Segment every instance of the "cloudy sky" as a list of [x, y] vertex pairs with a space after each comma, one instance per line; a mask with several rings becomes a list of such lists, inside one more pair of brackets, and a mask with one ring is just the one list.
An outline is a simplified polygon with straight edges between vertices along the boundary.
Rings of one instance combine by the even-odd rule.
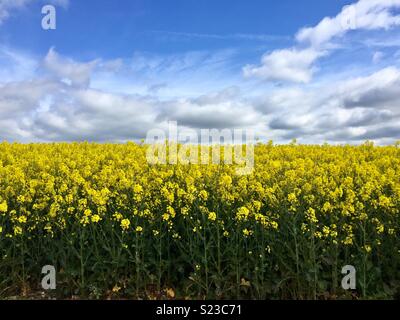
[[[304, 0], [300, 1], [286, 0], [201, 0], [0, 0], [0, 140], [28, 142], [45, 141], [123, 141], [144, 138], [148, 130], [167, 127], [168, 121], [177, 121], [183, 128], [252, 128], [259, 139], [285, 143], [295, 138], [301, 143], [361, 143], [368, 139], [380, 144], [390, 144], [400, 139], [400, 0]], [[42, 30], [42, 7], [47, 4], [55, 5], [57, 17], [57, 30]]]

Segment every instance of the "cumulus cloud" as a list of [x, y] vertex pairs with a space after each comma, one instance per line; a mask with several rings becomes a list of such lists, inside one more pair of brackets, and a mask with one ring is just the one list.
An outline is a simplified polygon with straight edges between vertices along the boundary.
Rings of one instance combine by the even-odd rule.
[[[27, 90], [19, 92], [18, 101], [12, 94], [4, 95], [4, 102], [14, 111], [4, 110], [9, 119], [20, 119], [15, 126], [13, 139], [24, 139], [20, 132], [29, 132], [29, 139], [41, 141], [80, 141], [84, 140], [99, 141], [116, 141], [135, 140], [143, 138], [150, 129], [158, 127], [167, 127], [168, 121], [178, 121], [179, 126], [190, 128], [228, 128], [253, 126], [259, 122], [260, 115], [240, 103], [229, 101], [212, 103], [210, 100], [207, 105], [200, 105], [194, 102], [198, 99], [186, 100], [161, 101], [145, 96], [116, 94], [88, 88], [76, 88], [59, 82], [46, 89], [43, 85], [42, 90], [32, 93], [34, 86], [27, 84]], [[47, 99], [46, 94], [52, 94], [51, 99]], [[18, 118], [16, 106], [20, 109]], [[0, 95], [5, 94], [0, 90]], [[14, 106], [10, 103], [14, 101]]]
[[400, 15], [393, 14], [392, 10], [400, 7], [400, 0], [359, 0], [358, 2], [344, 7], [340, 13], [334, 17], [326, 17], [315, 26], [303, 28], [297, 33], [296, 38], [299, 42], [310, 42], [315, 48], [327, 43], [336, 37], [342, 36], [352, 30], [365, 30], [388, 29], [400, 25]]
[[[292, 48], [276, 50], [265, 54], [262, 58], [260, 65], [256, 66], [252, 65], [248, 65], [243, 68], [244, 77], [256, 77], [271, 81], [284, 81], [298, 83], [306, 83], [310, 82], [315, 71], [315, 63], [318, 59], [331, 53], [337, 46], [331, 42], [340, 37], [353, 30], [387, 30], [400, 25], [400, 15], [396, 15], [392, 10], [400, 7], [400, 0], [359, 0], [358, 2], [344, 7], [338, 15], [334, 17], [324, 17], [316, 26], [302, 28], [296, 35], [296, 40], [303, 46], [300, 48]], [[374, 58], [375, 63], [381, 58], [378, 53]]]
[[[304, 89], [288, 90], [286, 96], [284, 88], [275, 92], [265, 100], [263, 105], [259, 105], [259, 109], [269, 116], [269, 128], [274, 131], [276, 136], [286, 139], [296, 138], [304, 142], [323, 141], [338, 142], [342, 143], [351, 141], [361, 142], [367, 139], [375, 140], [378, 142], [385, 138], [385, 143], [392, 142], [400, 138], [399, 131], [393, 129], [400, 124], [400, 69], [389, 67], [365, 76], [353, 78], [346, 81], [332, 82], [328, 84], [320, 85], [312, 90]], [[270, 105], [274, 105], [274, 109], [271, 109]]]
[[188, 98], [158, 99], [156, 95], [124, 93], [118, 93], [92, 88], [91, 79], [95, 77], [103, 77], [104, 72], [111, 72], [115, 75], [115, 70], [121, 68], [124, 62], [120, 59], [108, 61], [99, 60], [82, 62], [63, 56], [52, 48], [33, 72], [32, 76], [33, 80], [10, 81], [0, 84], [0, 139], [24, 141], [80, 141], [84, 140], [99, 141], [117, 141], [134, 140], [144, 138], [149, 130], [158, 127], [167, 127], [167, 121], [178, 121], [179, 126], [194, 128], [227, 128], [251, 126], [260, 122], [260, 113], [251, 109], [251, 104], [243, 99], [238, 88], [230, 87], [219, 91]]
[[226, 88], [224, 90], [206, 95], [202, 95], [192, 99], [180, 99], [176, 101], [170, 101], [165, 104], [159, 114], [157, 120], [177, 121], [184, 126], [194, 128], [214, 128], [219, 129], [228, 128], [251, 127], [259, 123], [262, 119], [262, 114], [253, 107], [252, 101], [239, 96], [239, 93], [236, 88]]
[[69, 87], [65, 94], [61, 90], [57, 92], [56, 99], [49, 109], [42, 112], [38, 112], [32, 117], [32, 121], [29, 125], [34, 135], [40, 140], [67, 141], [80, 141], [84, 140], [99, 141], [113, 141], [132, 140], [141, 138], [145, 136], [146, 132], [154, 126], [154, 122], [156, 102], [143, 97], [127, 96], [123, 96], [91, 89], [77, 89]]
[[82, 87], [80, 86], [89, 87], [90, 77], [95, 67], [99, 64], [99, 60], [95, 60], [87, 63], [83, 63], [77, 62], [71, 59], [60, 56], [52, 47], [47, 54], [44, 60], [44, 64], [45, 68], [56, 76], [66, 80], [75, 86]]
[[246, 77], [250, 77], [255, 76], [266, 80], [277, 81], [288, 81], [302, 83], [307, 83], [310, 81], [315, 70], [314, 63], [317, 59], [325, 54], [325, 52], [315, 50], [311, 48], [305, 49], [297, 49], [294, 48], [290, 49], [277, 50], [264, 55], [262, 58], [260, 66], [249, 65], [245, 66], [243, 70]]
[[[161, 99], [155, 94], [118, 93], [92, 87], [90, 79], [104, 74], [96, 72], [109, 65], [107, 61], [99, 60], [94, 67], [92, 62], [82, 62], [64, 57], [53, 50], [49, 52], [56, 56], [50, 69], [48, 63], [48, 55], [35, 64], [37, 68], [31, 70], [30, 80], [16, 79], [0, 83], [0, 139], [24, 141], [114, 141], [137, 140], [145, 137], [148, 130], [155, 128], [167, 128], [168, 121], [177, 121], [180, 126], [193, 129], [210, 128], [252, 128], [256, 130], [256, 136], [281, 142], [296, 138], [305, 143], [319, 143], [325, 141], [341, 143], [352, 141], [356, 143], [369, 139], [384, 143], [390, 143], [400, 138], [397, 127], [400, 123], [400, 69], [393, 67], [388, 67], [366, 75], [342, 80], [316, 83], [311, 86], [270, 88], [264, 95], [248, 95], [242, 87], [232, 86], [204, 94], [175, 98]], [[85, 70], [77, 73], [70, 72], [71, 66]], [[121, 62], [109, 64], [120, 67]], [[62, 80], [67, 77], [71, 83]]]
[[[342, 143], [354, 142], [359, 143], [368, 139], [374, 140], [378, 143], [391, 143], [400, 138], [399, 126], [400, 122], [400, 70], [393, 66], [371, 72], [358, 77], [347, 74], [347, 78], [340, 77], [318, 82], [310, 83], [316, 71], [316, 62], [323, 57], [327, 57], [340, 48], [335, 42], [352, 30], [387, 30], [400, 26], [400, 17], [394, 9], [400, 8], [400, 0], [361, 0], [344, 8], [335, 18], [325, 17], [316, 26], [303, 28], [296, 35], [298, 46], [265, 53], [259, 65], [248, 65], [243, 68], [244, 77], [256, 77], [269, 81], [284, 81], [283, 85], [263, 97], [258, 97], [254, 102], [254, 108], [266, 116], [270, 137], [282, 142], [295, 138], [304, 143], [311, 143], [324, 141]], [[377, 65], [386, 53], [376, 50], [371, 60]], [[302, 84], [296, 87], [287, 85], [287, 83]]]
[[385, 108], [400, 112], [399, 108], [400, 104], [400, 70], [394, 67], [388, 67], [365, 77], [360, 77], [346, 81], [342, 84], [338, 84], [338, 94], [342, 101], [343, 108], [354, 108], [358, 107], [365, 108]]
[[32, 110], [31, 108], [36, 106], [38, 101], [44, 97], [49, 92], [51, 92], [57, 88], [57, 84], [43, 80], [37, 80], [35, 81], [25, 81], [8, 83], [0, 87], [0, 115], [2, 119], [15, 118]]
[[[149, 129], [157, 127], [166, 127], [168, 121], [177, 121], [180, 126], [191, 128], [260, 128], [269, 137], [279, 141], [296, 138], [303, 142], [315, 142], [330, 141], [335, 142], [362, 141], [366, 139], [399, 139], [399, 133], [396, 127], [400, 121], [399, 109], [395, 107], [400, 99], [398, 76], [400, 72], [396, 69], [385, 69], [371, 75], [350, 80], [341, 84], [335, 83], [331, 86], [322, 86], [316, 90], [297, 89], [287, 90], [283, 89], [272, 92], [264, 98], [245, 98], [239, 90], [232, 88], [192, 98], [161, 101], [153, 97], [129, 94], [117, 94], [85, 87], [79, 88], [51, 79], [9, 83], [0, 87], [0, 139], [27, 141], [121, 141], [144, 138]], [[378, 93], [378, 97], [382, 97], [381, 90], [391, 93], [384, 103], [379, 99], [365, 99], [371, 104], [365, 105], [363, 97]], [[383, 78], [387, 78], [386, 83], [382, 83]]]

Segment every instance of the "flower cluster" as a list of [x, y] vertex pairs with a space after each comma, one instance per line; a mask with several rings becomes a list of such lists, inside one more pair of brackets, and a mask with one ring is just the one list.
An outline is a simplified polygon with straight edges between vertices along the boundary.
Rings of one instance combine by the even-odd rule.
[[[187, 288], [197, 288], [193, 295], [236, 297], [245, 294], [265, 298], [277, 292], [307, 297], [319, 290], [335, 291], [338, 286], [332, 275], [339, 274], [342, 265], [351, 264], [364, 269], [370, 275], [380, 266], [373, 278], [363, 290], [380, 290], [379, 281], [387, 287], [400, 275], [400, 149], [394, 146], [375, 147], [370, 144], [358, 146], [278, 146], [260, 144], [255, 147], [255, 169], [250, 175], [237, 175], [235, 165], [151, 165], [146, 162], [146, 146], [134, 143], [120, 144], [73, 143], [43, 144], [18, 144], [0, 143], [0, 254], [3, 260], [0, 264], [1, 279], [6, 278], [11, 265], [22, 265], [25, 274], [30, 265], [33, 272], [50, 258], [64, 273], [72, 293], [78, 281], [82, 286], [91, 273], [97, 276], [92, 279], [104, 279], [100, 286], [106, 290], [116, 286], [127, 289], [132, 286], [142, 293], [148, 284], [173, 284], [182, 292]], [[250, 287], [243, 291], [239, 279], [249, 279]], [[286, 284], [284, 279], [297, 279]], [[316, 283], [306, 279], [319, 279]], [[275, 288], [278, 283], [285, 287]]]

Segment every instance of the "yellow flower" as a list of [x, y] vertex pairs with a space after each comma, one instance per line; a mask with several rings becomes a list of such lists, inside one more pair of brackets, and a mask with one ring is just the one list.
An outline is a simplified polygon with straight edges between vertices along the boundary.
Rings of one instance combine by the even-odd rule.
[[366, 245], [365, 244], [364, 249], [367, 253], [370, 253], [372, 249], [370, 245]]
[[208, 219], [211, 221], [215, 221], [217, 217], [215, 212], [210, 212], [208, 216]]
[[135, 184], [133, 189], [135, 193], [142, 193], [143, 191], [143, 187], [141, 185]]
[[101, 219], [102, 218], [98, 215], [96, 214], [91, 217], [92, 222], [96, 223], [100, 221]]
[[314, 234], [314, 235], [317, 239], [321, 239], [322, 237], [322, 233], [320, 231], [316, 231]]
[[208, 199], [208, 195], [207, 191], [203, 190], [199, 192], [199, 198], [203, 200], [204, 201], [206, 201]]
[[[191, 264], [200, 283], [205, 274], [197, 271], [208, 261], [193, 260], [189, 261], [173, 260], [181, 255], [180, 250], [193, 249], [209, 237], [220, 236], [230, 249], [221, 251], [223, 263], [232, 263], [230, 252], [241, 252], [243, 258], [249, 258], [250, 268], [261, 268], [253, 263], [265, 262], [274, 249], [277, 258], [272, 267], [282, 274], [287, 253], [279, 239], [294, 239], [300, 244], [308, 243], [312, 236], [319, 255], [327, 255], [332, 248], [340, 257], [349, 253], [349, 259], [373, 254], [378, 247], [383, 263], [397, 262], [400, 257], [397, 249], [389, 250], [398, 243], [400, 210], [400, 142], [397, 146], [375, 147], [369, 144], [358, 146], [323, 146], [289, 145], [279, 146], [261, 143], [255, 145], [255, 166], [252, 174], [237, 176], [235, 164], [208, 165], [182, 164], [150, 165], [146, 158], [147, 145], [133, 143], [117, 144], [76, 143], [68, 144], [23, 144], [0, 142], [0, 242], [0, 252], [11, 252], [16, 257], [20, 250], [18, 235], [23, 235], [31, 248], [40, 246], [40, 236], [52, 237], [55, 247], [83, 245], [92, 251], [94, 243], [79, 236], [88, 231], [104, 232], [103, 237], [122, 251], [134, 250], [133, 241], [140, 238], [143, 250], [164, 250], [165, 241], [172, 240], [174, 244], [169, 263], [175, 263], [178, 269], [185, 263]], [[128, 279], [107, 282], [115, 286], [113, 292], [120, 292], [118, 285], [124, 288]], [[167, 255], [161, 252], [161, 275], [165, 271]], [[216, 259], [217, 250], [210, 249], [207, 256], [210, 263]], [[168, 161], [175, 156], [169, 152], [175, 147], [166, 145]], [[219, 159], [227, 159], [222, 150]], [[247, 274], [243, 282], [252, 281]], [[60, 255], [55, 251], [54, 258], [59, 259]], [[370, 239], [365, 243], [359, 244], [362, 239]], [[210, 157], [212, 149], [206, 146]], [[91, 225], [103, 228], [86, 228]], [[326, 278], [331, 276], [327, 269]], [[381, 275], [388, 278], [392, 275]]]
[[230, 186], [232, 183], [232, 179], [229, 175], [225, 175], [221, 177], [220, 184], [224, 185], [225, 186]]
[[347, 236], [345, 240], [344, 239], [343, 244], [348, 245], [352, 245], [353, 243], [353, 238], [351, 236]]
[[18, 218], [18, 222], [19, 222], [23, 224], [27, 222], [27, 220], [26, 216], [21, 216]]
[[176, 214], [174, 208], [173, 208], [170, 206], [167, 207], [167, 212], [170, 217], [175, 218]]
[[22, 234], [22, 228], [18, 226], [14, 226], [13, 232], [14, 230], [14, 235], [18, 235]]
[[4, 212], [3, 213], [7, 212], [8, 208], [7, 203], [5, 200], [4, 202], [0, 203], [0, 212]]
[[271, 221], [273, 222], [270, 222], [271, 227], [276, 230], [277, 228], [278, 230], [278, 223], [275, 221]]
[[246, 207], [243, 207], [239, 208], [239, 209], [236, 214], [236, 218], [238, 221], [247, 220], [250, 212]]
[[291, 203], [295, 203], [297, 202], [297, 198], [295, 193], [292, 193], [288, 194], [288, 201]]
[[316, 213], [314, 209], [313, 208], [309, 208], [306, 213], [306, 216], [307, 220], [311, 222], [312, 223], [316, 223], [314, 224], [318, 223], [318, 219], [316, 217]]
[[20, 203], [24, 203], [25, 201], [25, 197], [23, 195], [19, 195], [17, 198], [17, 202]]
[[123, 215], [117, 212], [115, 212], [113, 216], [114, 217], [116, 221], [118, 221], [122, 220], [123, 216]]
[[332, 206], [329, 202], [325, 202], [323, 206], [322, 211], [326, 213], [326, 212], [330, 212], [332, 210]]
[[250, 230], [249, 231], [246, 227], [246, 229], [243, 229], [242, 231], [244, 235], [244, 236], [248, 237], [248, 236], [252, 235], [253, 232]]
[[90, 220], [88, 216], [84, 216], [80, 219], [80, 223], [83, 225], [85, 225], [89, 224]]
[[125, 230], [129, 229], [130, 225], [130, 220], [126, 219], [124, 219], [120, 222], [122, 223], [120, 224], [122, 229]]

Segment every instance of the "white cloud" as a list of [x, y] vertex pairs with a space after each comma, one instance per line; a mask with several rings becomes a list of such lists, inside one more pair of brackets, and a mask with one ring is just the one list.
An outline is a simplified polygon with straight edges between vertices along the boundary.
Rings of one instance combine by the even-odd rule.
[[238, 88], [230, 87], [218, 92], [215, 92], [190, 99], [179, 99], [166, 102], [160, 110], [157, 119], [162, 120], [178, 121], [181, 125], [193, 128], [219, 128], [217, 129], [240, 127], [250, 127], [260, 123], [263, 119], [263, 114], [254, 108], [252, 101], [243, 97]]
[[32, 0], [0, 0], [0, 26], [10, 15], [11, 11], [20, 9], [26, 6]]
[[400, 25], [400, 15], [393, 14], [391, 10], [400, 7], [400, 0], [361, 0], [351, 5], [345, 6], [339, 14], [335, 17], [326, 17], [314, 27], [303, 28], [297, 33], [296, 37], [299, 42], [310, 42], [314, 47], [318, 47], [331, 41], [333, 38], [342, 36], [351, 30], [365, 30], [388, 29]]
[[263, 104], [259, 104], [259, 110], [263, 111], [269, 117], [268, 126], [274, 132], [273, 136], [289, 140], [295, 137], [302, 142], [310, 143], [327, 141], [332, 142], [346, 143], [350, 142], [359, 143], [368, 139], [386, 143], [392, 143], [400, 138], [400, 69], [389, 67], [365, 76], [348, 79], [317, 86], [312, 88], [289, 90], [281, 89], [274, 92], [265, 99]]
[[155, 97], [133, 94], [118, 94], [86, 87], [75, 87], [64, 84], [57, 79], [46, 79], [31, 81], [9, 83], [0, 87], [0, 139], [27, 141], [121, 141], [144, 138], [148, 130], [157, 127], [166, 128], [168, 121], [178, 121], [178, 125], [188, 128], [256, 128], [256, 135], [279, 142], [285, 142], [297, 137], [301, 143], [321, 143], [325, 141], [337, 143], [352, 142], [357, 143], [369, 139], [379, 142], [391, 143], [400, 138], [400, 111], [398, 107], [400, 100], [400, 70], [392, 67], [380, 70], [367, 76], [305, 88], [283, 88], [272, 91], [263, 97], [249, 98], [238, 88], [233, 87], [192, 98], [181, 98], [161, 101]]
[[301, 50], [292, 48], [293, 49], [286, 49], [273, 51], [272, 53], [265, 54], [262, 58], [260, 66], [248, 65], [244, 67], [243, 72], [246, 77], [258, 77], [266, 80], [279, 81], [289, 81], [301, 83], [308, 83], [311, 79], [315, 70], [313, 64], [317, 59], [325, 54], [325, 52], [315, 50], [310, 48]]
[[[296, 35], [296, 39], [303, 46], [300, 48], [291, 48], [278, 50], [265, 54], [262, 58], [261, 65], [257, 66], [252, 65], [248, 65], [243, 68], [243, 72], [246, 77], [258, 77], [266, 80], [277, 81], [286, 81], [298, 83], [306, 83], [310, 82], [315, 72], [315, 63], [318, 59], [331, 53], [337, 46], [332, 43], [333, 40], [342, 36], [351, 30], [377, 30], [382, 29], [386, 30], [400, 25], [400, 15], [396, 15], [391, 11], [396, 8], [400, 8], [400, 0], [361, 0], [351, 5], [345, 6], [337, 16], [323, 18], [316, 26], [303, 28]], [[309, 46], [304, 49], [304, 45]], [[375, 61], [379, 59], [377, 55]]]
[[46, 56], [44, 60], [44, 65], [48, 71], [59, 77], [63, 79], [67, 79], [73, 86], [84, 87], [88, 87], [90, 82], [90, 78], [93, 71], [95, 67], [99, 64], [100, 60], [95, 60], [87, 63], [83, 63], [77, 62], [71, 59], [60, 56], [52, 47]]
[[[2, 52], [0, 47], [0, 70], [7, 70], [6, 74], [19, 69], [21, 74], [0, 81], [0, 140], [37, 141], [121, 141], [144, 138], [148, 130], [158, 127], [165, 128], [168, 121], [175, 121], [186, 128], [253, 128], [263, 140], [272, 139], [278, 142], [289, 142], [293, 137], [304, 143], [321, 143], [325, 141], [337, 143], [353, 142], [357, 143], [369, 139], [382, 143], [390, 143], [400, 138], [400, 69], [393, 67], [366, 73], [359, 77], [351, 77], [299, 86], [263, 86], [263, 96], [255, 95], [247, 90], [242, 84], [230, 86], [227, 81], [221, 81], [226, 87], [209, 91], [209, 79], [222, 70], [226, 60], [223, 55], [193, 54], [156, 59], [157, 63], [149, 63], [145, 58], [138, 68], [129, 68], [137, 59], [96, 60], [87, 62], [78, 61], [60, 54], [53, 49], [41, 60], [9, 48]], [[183, 80], [174, 87], [175, 95], [163, 96], [156, 90], [148, 92], [148, 84], [156, 83], [163, 88], [159, 91], [169, 91], [174, 79], [167, 81], [172, 75]], [[115, 87], [134, 87], [142, 82], [141, 73], [150, 81], [144, 84], [144, 92], [135, 91], [117, 92], [109, 89]], [[201, 94], [187, 93], [184, 82], [194, 82]], [[302, 57], [294, 67], [310, 62], [311, 57]], [[199, 61], [207, 61], [201, 72], [197, 74]], [[33, 66], [25, 70], [19, 68], [29, 62]], [[208, 91], [203, 89], [201, 79], [205, 79]], [[93, 82], [103, 83], [103, 88], [96, 87]], [[290, 49], [301, 56], [301, 50]], [[71, 84], [64, 83], [62, 79], [69, 79]], [[179, 62], [186, 62], [182, 69]], [[296, 77], [302, 81], [307, 78]]]
[[[63, 56], [51, 49], [34, 71], [31, 81], [17, 79], [0, 84], [0, 139], [27, 141], [68, 141], [81, 140], [104, 141], [120, 141], [144, 138], [147, 131], [155, 127], [166, 127], [167, 121], [178, 120], [180, 125], [195, 128], [199, 126], [218, 127], [251, 126], [260, 122], [260, 113], [253, 110], [251, 104], [243, 99], [238, 88], [233, 87], [192, 98], [173, 98], [161, 100], [148, 94], [120, 93], [92, 88], [91, 78], [105, 78], [104, 86], [107, 87], [108, 71], [115, 77], [119, 77], [115, 70], [120, 69], [124, 61], [118, 59], [106, 61], [100, 59], [85, 63]], [[207, 57], [208, 65], [219, 64], [215, 58]], [[180, 68], [172, 61], [167, 67], [176, 70]], [[128, 79], [125, 85], [134, 84], [134, 80]], [[18, 59], [10, 58], [11, 64], [15, 64]], [[187, 59], [187, 65], [192, 67], [192, 63]], [[126, 70], [127, 62], [122, 69]]]
[[360, 77], [349, 80], [337, 85], [337, 92], [343, 103], [343, 107], [348, 108], [354, 108], [358, 107], [367, 108], [386, 108], [400, 114], [400, 70], [394, 67], [388, 67], [365, 77]]

